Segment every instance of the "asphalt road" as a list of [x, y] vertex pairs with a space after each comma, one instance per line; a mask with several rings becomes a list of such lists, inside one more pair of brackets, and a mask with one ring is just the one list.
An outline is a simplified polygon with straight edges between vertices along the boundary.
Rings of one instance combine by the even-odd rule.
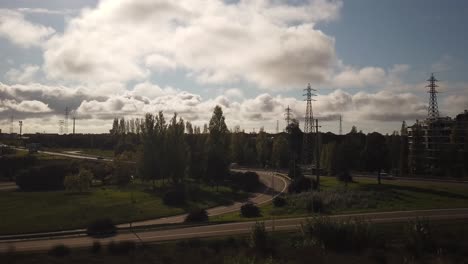
[[[261, 192], [257, 193], [253, 193], [249, 200], [249, 201], [254, 203], [258, 205], [266, 203], [272, 200], [273, 198], [286, 190], [288, 184], [288, 180], [271, 172], [261, 171], [255, 171], [258, 173], [260, 181], [262, 182], [265, 187]], [[133, 221], [132, 226], [145, 226], [152, 225], [165, 224], [182, 223], [184, 220], [187, 214], [182, 214], [182, 215], [142, 221], [134, 222]], [[241, 206], [246, 202], [237, 202], [231, 205], [225, 206], [218, 206], [207, 210], [209, 216], [214, 216], [231, 212], [239, 211]], [[131, 223], [123, 224], [117, 226], [119, 227], [129, 227]]]
[[[98, 241], [103, 244], [107, 244], [111, 241], [133, 241], [137, 243], [142, 242], [147, 243], [186, 239], [244, 234], [249, 233], [255, 222], [242, 222], [201, 226], [178, 228], [171, 228], [160, 230], [136, 231], [136, 233], [127, 232], [119, 234], [113, 237], [99, 239], [86, 236], [69, 237], [50, 239], [7, 241], [0, 242], [0, 252], [15, 251], [43, 251], [48, 250], [53, 246], [63, 244], [72, 248], [91, 246], [94, 241]], [[462, 208], [460, 209], [448, 209], [428, 210], [406, 211], [374, 213], [370, 213], [339, 215], [329, 216], [334, 219], [344, 219], [352, 217], [364, 218], [377, 223], [405, 222], [418, 217], [423, 217], [430, 220], [468, 219], [468, 208]], [[307, 218], [292, 218], [290, 219], [281, 219], [265, 221], [267, 230], [283, 231], [288, 230], [299, 230], [301, 225]]]

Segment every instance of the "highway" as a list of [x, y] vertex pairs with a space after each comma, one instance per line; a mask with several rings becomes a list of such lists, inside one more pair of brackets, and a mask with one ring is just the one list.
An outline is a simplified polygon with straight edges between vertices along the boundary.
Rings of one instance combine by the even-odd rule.
[[[120, 233], [113, 237], [97, 239], [83, 235], [71, 237], [53, 238], [30, 240], [0, 241], [0, 252], [15, 251], [21, 252], [30, 251], [45, 251], [56, 245], [63, 244], [72, 248], [87, 247], [91, 246], [94, 241], [98, 241], [103, 244], [107, 244], [111, 241], [117, 242], [122, 241], [129, 241], [150, 243], [186, 239], [222, 236], [237, 235], [249, 233], [255, 222], [251, 221], [248, 222], [241, 222], [198, 226], [188, 227], [170, 228], [159, 230], [140, 230], [135, 233], [127, 232]], [[338, 215], [329, 216], [333, 219], [346, 219], [352, 217], [357, 217], [367, 219], [372, 222], [379, 223], [384, 223], [405, 222], [418, 217], [422, 217], [429, 220], [435, 220], [468, 219], [468, 208], [462, 208], [458, 209], [447, 209], [404, 211], [391, 212], [369, 213]], [[291, 218], [287, 219], [268, 220], [264, 222], [267, 230], [284, 231], [291, 230], [289, 231], [299, 230], [301, 225], [307, 218]]]

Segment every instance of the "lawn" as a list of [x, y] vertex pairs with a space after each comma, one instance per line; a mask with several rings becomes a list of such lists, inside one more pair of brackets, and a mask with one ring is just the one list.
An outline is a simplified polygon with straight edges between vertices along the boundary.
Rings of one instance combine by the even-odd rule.
[[[220, 187], [218, 192], [215, 187], [203, 185], [194, 188], [193, 196], [188, 204], [178, 207], [166, 206], [162, 201], [162, 196], [165, 188], [161, 186], [155, 191], [150, 191], [147, 184], [137, 183], [130, 188], [104, 187], [95, 187], [90, 192], [82, 194], [73, 194], [65, 191], [45, 192], [0, 192], [0, 203], [3, 207], [0, 211], [0, 234], [11, 234], [63, 230], [83, 228], [92, 220], [106, 217], [110, 218], [116, 223], [125, 223], [131, 220], [142, 220], [180, 214], [185, 212], [192, 207], [211, 207], [221, 204], [229, 204], [236, 200], [243, 200], [249, 195], [243, 192], [233, 192], [229, 187]], [[136, 202], [131, 204], [132, 194]]]
[[[328, 214], [350, 213], [384, 211], [390, 211], [424, 209], [451, 208], [457, 208], [468, 207], [468, 184], [445, 183], [439, 182], [415, 181], [387, 180], [383, 181], [381, 185], [377, 184], [376, 180], [365, 178], [359, 178], [345, 187], [333, 177], [321, 177], [321, 190], [327, 194], [324, 199], [335, 199], [342, 196], [344, 201], [340, 202], [344, 205], [333, 208], [326, 208]], [[273, 217], [283, 218], [284, 217], [297, 217], [310, 215], [314, 214], [308, 210], [306, 204], [310, 198], [305, 194], [299, 195], [287, 195], [288, 205], [281, 208], [275, 208], [271, 203], [260, 206], [262, 213], [262, 217], [256, 218], [244, 218], [240, 216], [238, 212], [235, 212], [211, 218], [212, 221], [236, 221], [269, 219]]]

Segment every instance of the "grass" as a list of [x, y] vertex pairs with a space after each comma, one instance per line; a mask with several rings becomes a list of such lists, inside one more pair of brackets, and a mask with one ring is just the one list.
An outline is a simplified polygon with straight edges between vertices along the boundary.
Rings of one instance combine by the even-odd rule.
[[[192, 207], [199, 207], [204, 208], [211, 207], [221, 204], [228, 204], [234, 201], [245, 199], [248, 195], [242, 192], [233, 192], [229, 187], [220, 187], [218, 193], [215, 187], [200, 185], [196, 192], [196, 199], [192, 197], [191, 202], [181, 207], [171, 207], [162, 203], [162, 196], [165, 188], [159, 185], [156, 191], [150, 191], [147, 184], [141, 183], [135, 183], [132, 187], [120, 188], [115, 187], [93, 188], [90, 192], [81, 194], [73, 194], [65, 191], [45, 192], [0, 192], [0, 203], [3, 207], [0, 211], [0, 234], [10, 234], [40, 232], [84, 228], [91, 220], [108, 217], [117, 223], [125, 223], [130, 221], [143, 220], [180, 214], [186, 212]], [[131, 204], [132, 194], [136, 202]]]
[[[310, 263], [312, 259], [314, 263], [366, 263], [465, 263], [468, 256], [465, 250], [467, 244], [468, 232], [466, 220], [445, 220], [430, 222], [434, 234], [434, 239], [437, 243], [440, 250], [431, 252], [425, 252], [423, 256], [416, 257], [410, 250], [405, 247], [406, 235], [404, 231], [407, 223], [375, 224], [375, 232], [385, 243], [385, 248], [378, 245], [369, 245], [365, 251], [349, 251], [343, 252], [325, 248], [312, 243], [305, 243], [302, 234], [298, 232], [283, 232], [267, 233], [267, 242], [265, 248], [252, 248], [249, 236], [235, 236], [201, 239], [192, 239], [154, 244], [147, 244], [143, 247], [134, 244], [118, 244], [102, 243], [93, 249], [70, 249], [70, 254], [65, 256], [58, 254], [44, 253], [16, 253], [12, 251], [1, 256], [5, 263], [31, 264], [36, 263], [165, 263], [296, 263]], [[121, 250], [115, 250], [117, 245], [120, 245]], [[55, 249], [61, 247], [55, 245]]]
[[[334, 208], [327, 208], [329, 214], [370, 212], [383, 211], [392, 211], [424, 209], [453, 208], [457, 208], [468, 207], [468, 184], [445, 183], [440, 182], [387, 180], [378, 185], [374, 179], [362, 178], [357, 179], [346, 188], [334, 178], [330, 177], [321, 177], [321, 189], [324, 193], [325, 199], [335, 199], [339, 200], [335, 204]], [[210, 220], [215, 221], [243, 221], [267, 219], [274, 217], [282, 218], [289, 217], [299, 217], [314, 214], [307, 210], [306, 202], [310, 200], [311, 194], [303, 194], [299, 195], [287, 195], [288, 206], [280, 208], [275, 208], [271, 203], [260, 206], [262, 217], [256, 218], [244, 218], [240, 216], [238, 212], [212, 217]], [[329, 196], [338, 196], [334, 198]], [[341, 195], [342, 199], [338, 199]]]

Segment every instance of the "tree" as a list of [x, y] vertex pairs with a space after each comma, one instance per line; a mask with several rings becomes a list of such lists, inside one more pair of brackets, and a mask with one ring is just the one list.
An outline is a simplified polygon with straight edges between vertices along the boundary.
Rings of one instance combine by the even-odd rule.
[[165, 143], [166, 145], [166, 157], [169, 176], [174, 183], [178, 183], [183, 180], [186, 174], [186, 170], [188, 162], [188, 148], [187, 144], [185, 140], [185, 133], [184, 135], [185, 125], [183, 119], [179, 118], [177, 121], [177, 114], [175, 113], [169, 124], [167, 130], [167, 134]]
[[286, 130], [289, 136], [289, 144], [291, 156], [291, 159], [295, 165], [299, 159], [300, 161], [300, 155], [302, 147], [302, 132], [299, 127], [299, 123], [297, 120], [293, 119], [290, 124], [286, 127]]
[[119, 133], [119, 122], [118, 118], [114, 118], [112, 128], [110, 131], [110, 134], [115, 136], [116, 135], [120, 134]]
[[156, 132], [155, 127], [156, 120], [154, 114], [146, 113], [144, 121], [141, 127], [142, 147], [140, 152], [140, 156], [138, 162], [138, 171], [140, 176], [145, 180], [149, 180], [153, 181], [153, 188], [155, 188], [155, 180], [161, 178], [159, 164], [160, 162], [158, 153], [156, 152], [157, 142], [157, 138], [158, 136]]
[[267, 136], [265, 132], [264, 131], [260, 131], [256, 138], [256, 142], [257, 160], [263, 169], [264, 168], [270, 156], [270, 151]]
[[285, 168], [288, 166], [289, 158], [289, 147], [287, 139], [282, 135], [279, 135], [274, 138], [273, 143], [272, 152], [272, 156], [271, 158], [273, 166], [277, 168]]
[[387, 157], [388, 153], [388, 149], [385, 141], [385, 137], [379, 133], [374, 132], [367, 135], [366, 145], [364, 152], [364, 157], [366, 162], [366, 166], [369, 171], [377, 171], [378, 183], [381, 184], [381, 179], [380, 175], [382, 170], [388, 168], [388, 162]]
[[228, 173], [229, 162], [228, 157], [228, 149], [227, 138], [226, 138], [228, 131], [227, 127], [225, 123], [225, 117], [223, 116], [223, 112], [220, 106], [215, 106], [212, 117], [209, 123], [209, 136], [207, 142], [207, 146], [206, 173], [206, 177], [210, 180], [216, 183], [217, 188], [220, 183]]

